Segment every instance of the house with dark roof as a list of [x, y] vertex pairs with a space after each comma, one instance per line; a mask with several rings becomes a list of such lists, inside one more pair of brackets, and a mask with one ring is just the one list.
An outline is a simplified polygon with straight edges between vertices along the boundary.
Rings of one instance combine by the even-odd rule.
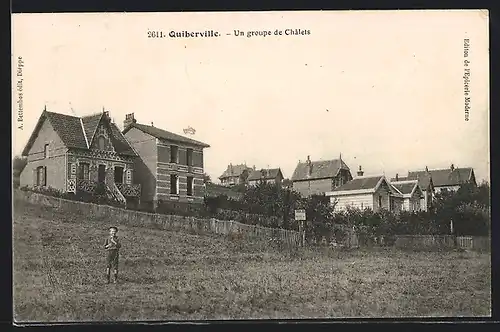
[[408, 173], [408, 178], [411, 179], [421, 177], [424, 173], [430, 174], [435, 192], [437, 193], [443, 190], [448, 190], [455, 191], [459, 189], [462, 184], [469, 183], [475, 186], [477, 185], [473, 168], [469, 167], [460, 168], [456, 168], [453, 163], [449, 168], [445, 169], [438, 169], [428, 170], [426, 166], [426, 171], [417, 171]]
[[282, 185], [281, 184], [284, 178], [280, 168], [267, 168], [269, 169], [252, 170], [247, 180], [250, 186], [255, 186], [259, 183], [263, 182], [266, 183], [270, 183], [278, 185]]
[[430, 170], [425, 166], [425, 170], [413, 171], [409, 171], [407, 177], [400, 177], [397, 175], [391, 181], [412, 180], [417, 180], [424, 196], [422, 199], [421, 203], [427, 209], [431, 206], [435, 195], [443, 190], [448, 190], [455, 191], [459, 189], [462, 184], [469, 183], [473, 184], [475, 186], [477, 185], [473, 168], [468, 167], [462, 168], [456, 168], [453, 164], [447, 169], [436, 169]]
[[51, 112], [44, 109], [22, 153], [27, 159], [27, 164], [20, 177], [20, 186], [37, 187], [51, 187], [58, 190], [71, 193], [84, 192], [94, 192], [100, 185], [111, 196], [123, 203], [139, 200], [141, 188], [134, 175], [134, 164], [137, 154], [111, 119], [106, 111], [92, 115], [80, 117]]
[[370, 209], [376, 212], [382, 209], [398, 212], [401, 208], [400, 203], [403, 199], [403, 195], [395, 189], [384, 175], [372, 176], [366, 176], [360, 175], [344, 184], [333, 189], [333, 190], [324, 194], [330, 198], [330, 202], [334, 207], [334, 212], [339, 212], [345, 210], [349, 207], [361, 209]]
[[204, 169], [203, 151], [210, 146], [205, 143], [158, 128], [153, 125], [138, 124], [133, 113], [127, 114], [123, 124], [124, 128], [123, 134], [139, 156], [135, 162], [136, 176], [142, 187], [141, 201], [157, 207], [159, 201], [169, 201], [189, 203], [202, 203], [204, 195], [204, 183], [203, 179]]
[[349, 168], [342, 159], [341, 156], [337, 159], [329, 160], [311, 161], [308, 155], [306, 162], [299, 162], [295, 169], [291, 179], [292, 183], [292, 188], [304, 197], [316, 194], [323, 194], [343, 185], [353, 179]]
[[400, 195], [394, 195], [393, 198], [394, 203], [392, 207], [396, 208], [399, 206], [402, 210], [414, 212], [419, 211], [423, 211], [427, 209], [426, 206], [421, 204], [424, 194], [419, 185], [417, 180], [402, 180], [404, 181], [391, 182], [391, 184], [394, 188]]
[[432, 205], [433, 199], [435, 194], [434, 189], [433, 181], [430, 173], [426, 167], [426, 171], [413, 172], [409, 172], [408, 176], [402, 177], [398, 174], [393, 178], [391, 179], [391, 183], [395, 183], [405, 181], [412, 181], [416, 180], [422, 192], [423, 196], [420, 201], [421, 209], [427, 211]]
[[234, 165], [231, 162], [221, 176], [218, 177], [222, 185], [227, 186], [232, 186], [242, 184], [247, 184], [248, 176], [249, 178], [250, 173], [254, 171], [256, 167], [251, 168], [244, 164]]

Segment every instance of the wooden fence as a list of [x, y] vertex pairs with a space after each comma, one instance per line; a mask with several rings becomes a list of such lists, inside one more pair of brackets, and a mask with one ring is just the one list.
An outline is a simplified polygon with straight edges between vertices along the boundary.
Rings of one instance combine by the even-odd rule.
[[15, 205], [24, 202], [50, 207], [58, 211], [81, 215], [100, 220], [113, 220], [113, 224], [121, 225], [155, 227], [168, 230], [181, 230], [200, 234], [205, 233], [213, 233], [228, 236], [234, 235], [261, 240], [265, 243], [275, 242], [279, 243], [282, 247], [295, 247], [301, 245], [301, 236], [299, 232], [289, 230], [269, 228], [255, 225], [248, 225], [233, 221], [223, 221], [215, 219], [201, 219], [193, 217], [185, 217], [173, 215], [168, 215], [156, 214], [124, 209], [108, 206], [69, 200], [44, 195], [27, 191], [15, 190], [14, 193]]
[[443, 235], [439, 236], [433, 235], [401, 235], [396, 237], [395, 244], [396, 248], [413, 249], [446, 249], [459, 248], [468, 250], [483, 251], [490, 251], [490, 237], [466, 236], [461, 236]]
[[[254, 225], [245, 224], [234, 221], [223, 221], [215, 219], [202, 219], [170, 215], [155, 214], [124, 209], [113, 207], [63, 199], [26, 191], [14, 190], [15, 205], [23, 201], [53, 208], [59, 211], [82, 215], [101, 220], [113, 220], [113, 223], [137, 226], [155, 227], [168, 230], [181, 230], [200, 234], [205, 233], [210, 233], [228, 236], [235, 235], [241, 237], [260, 239], [265, 243], [276, 242], [283, 247], [293, 247], [300, 246], [302, 242], [301, 234], [296, 231], [270, 228]], [[398, 248], [412, 249], [447, 248], [459, 248], [478, 251], [489, 251], [491, 247], [491, 241], [489, 237], [479, 237], [473, 236], [457, 237], [449, 235], [440, 236], [430, 235], [400, 235], [395, 237], [394, 246]], [[334, 237], [328, 245], [333, 245], [350, 248], [356, 248], [367, 245], [352, 227], [337, 225], [336, 229], [340, 232], [339, 236]], [[384, 239], [377, 241], [376, 245], [383, 245]]]

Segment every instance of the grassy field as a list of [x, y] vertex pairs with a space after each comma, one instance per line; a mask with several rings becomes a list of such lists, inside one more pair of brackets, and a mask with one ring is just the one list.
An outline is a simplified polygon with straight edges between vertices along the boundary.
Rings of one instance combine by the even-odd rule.
[[101, 221], [66, 215], [38, 206], [16, 204], [14, 226], [14, 305], [16, 321], [175, 320], [215, 319], [364, 317], [441, 316], [490, 316], [490, 254], [449, 252], [445, 253], [405, 252], [389, 249], [351, 251], [307, 250], [291, 253], [281, 253], [271, 250], [265, 252], [250, 243], [213, 236], [199, 236], [185, 233], [121, 226], [119, 234], [123, 244], [120, 260], [120, 282], [114, 286], [105, 284], [103, 241], [107, 234], [107, 224]]

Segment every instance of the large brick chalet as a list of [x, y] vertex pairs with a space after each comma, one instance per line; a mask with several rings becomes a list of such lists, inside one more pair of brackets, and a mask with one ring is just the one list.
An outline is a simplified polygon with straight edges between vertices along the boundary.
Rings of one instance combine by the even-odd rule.
[[155, 127], [153, 124], [149, 125], [138, 124], [133, 113], [125, 117], [123, 134], [139, 156], [135, 162], [136, 176], [142, 187], [141, 201], [150, 203], [156, 207], [159, 201], [169, 201], [202, 203], [204, 195], [204, 185], [203, 176], [204, 172], [203, 149], [208, 148], [208, 144]]

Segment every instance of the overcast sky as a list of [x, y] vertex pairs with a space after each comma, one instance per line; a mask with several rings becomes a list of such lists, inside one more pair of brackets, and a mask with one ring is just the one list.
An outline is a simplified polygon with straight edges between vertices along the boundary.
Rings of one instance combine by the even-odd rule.
[[[215, 180], [230, 163], [261, 167], [281, 167], [285, 177], [291, 177], [296, 164], [310, 155], [312, 160], [337, 158], [340, 154], [354, 174], [361, 164], [366, 174], [404, 174], [409, 170], [429, 168], [448, 168], [452, 162], [457, 167], [474, 167], [478, 179], [489, 179], [489, 104], [488, 19], [486, 12], [359, 12], [124, 14], [19, 14], [13, 16], [13, 70], [17, 65], [17, 57], [22, 56], [24, 63], [23, 76], [24, 130], [17, 129], [17, 105], [13, 104], [13, 154], [20, 154], [45, 106], [51, 111], [82, 116], [102, 111], [103, 106], [121, 127], [125, 114], [134, 112], [138, 121], [180, 134], [189, 125], [197, 130], [193, 138], [212, 145], [205, 151], [205, 170]], [[147, 38], [147, 29], [156, 30], [218, 31], [223, 35], [217, 38], [161, 39]], [[464, 38], [470, 39], [471, 102], [470, 121], [464, 121]], [[234, 31], [288, 29], [310, 30], [310, 35], [253, 37], [227, 36]], [[13, 101], [19, 100], [14, 90]]]

